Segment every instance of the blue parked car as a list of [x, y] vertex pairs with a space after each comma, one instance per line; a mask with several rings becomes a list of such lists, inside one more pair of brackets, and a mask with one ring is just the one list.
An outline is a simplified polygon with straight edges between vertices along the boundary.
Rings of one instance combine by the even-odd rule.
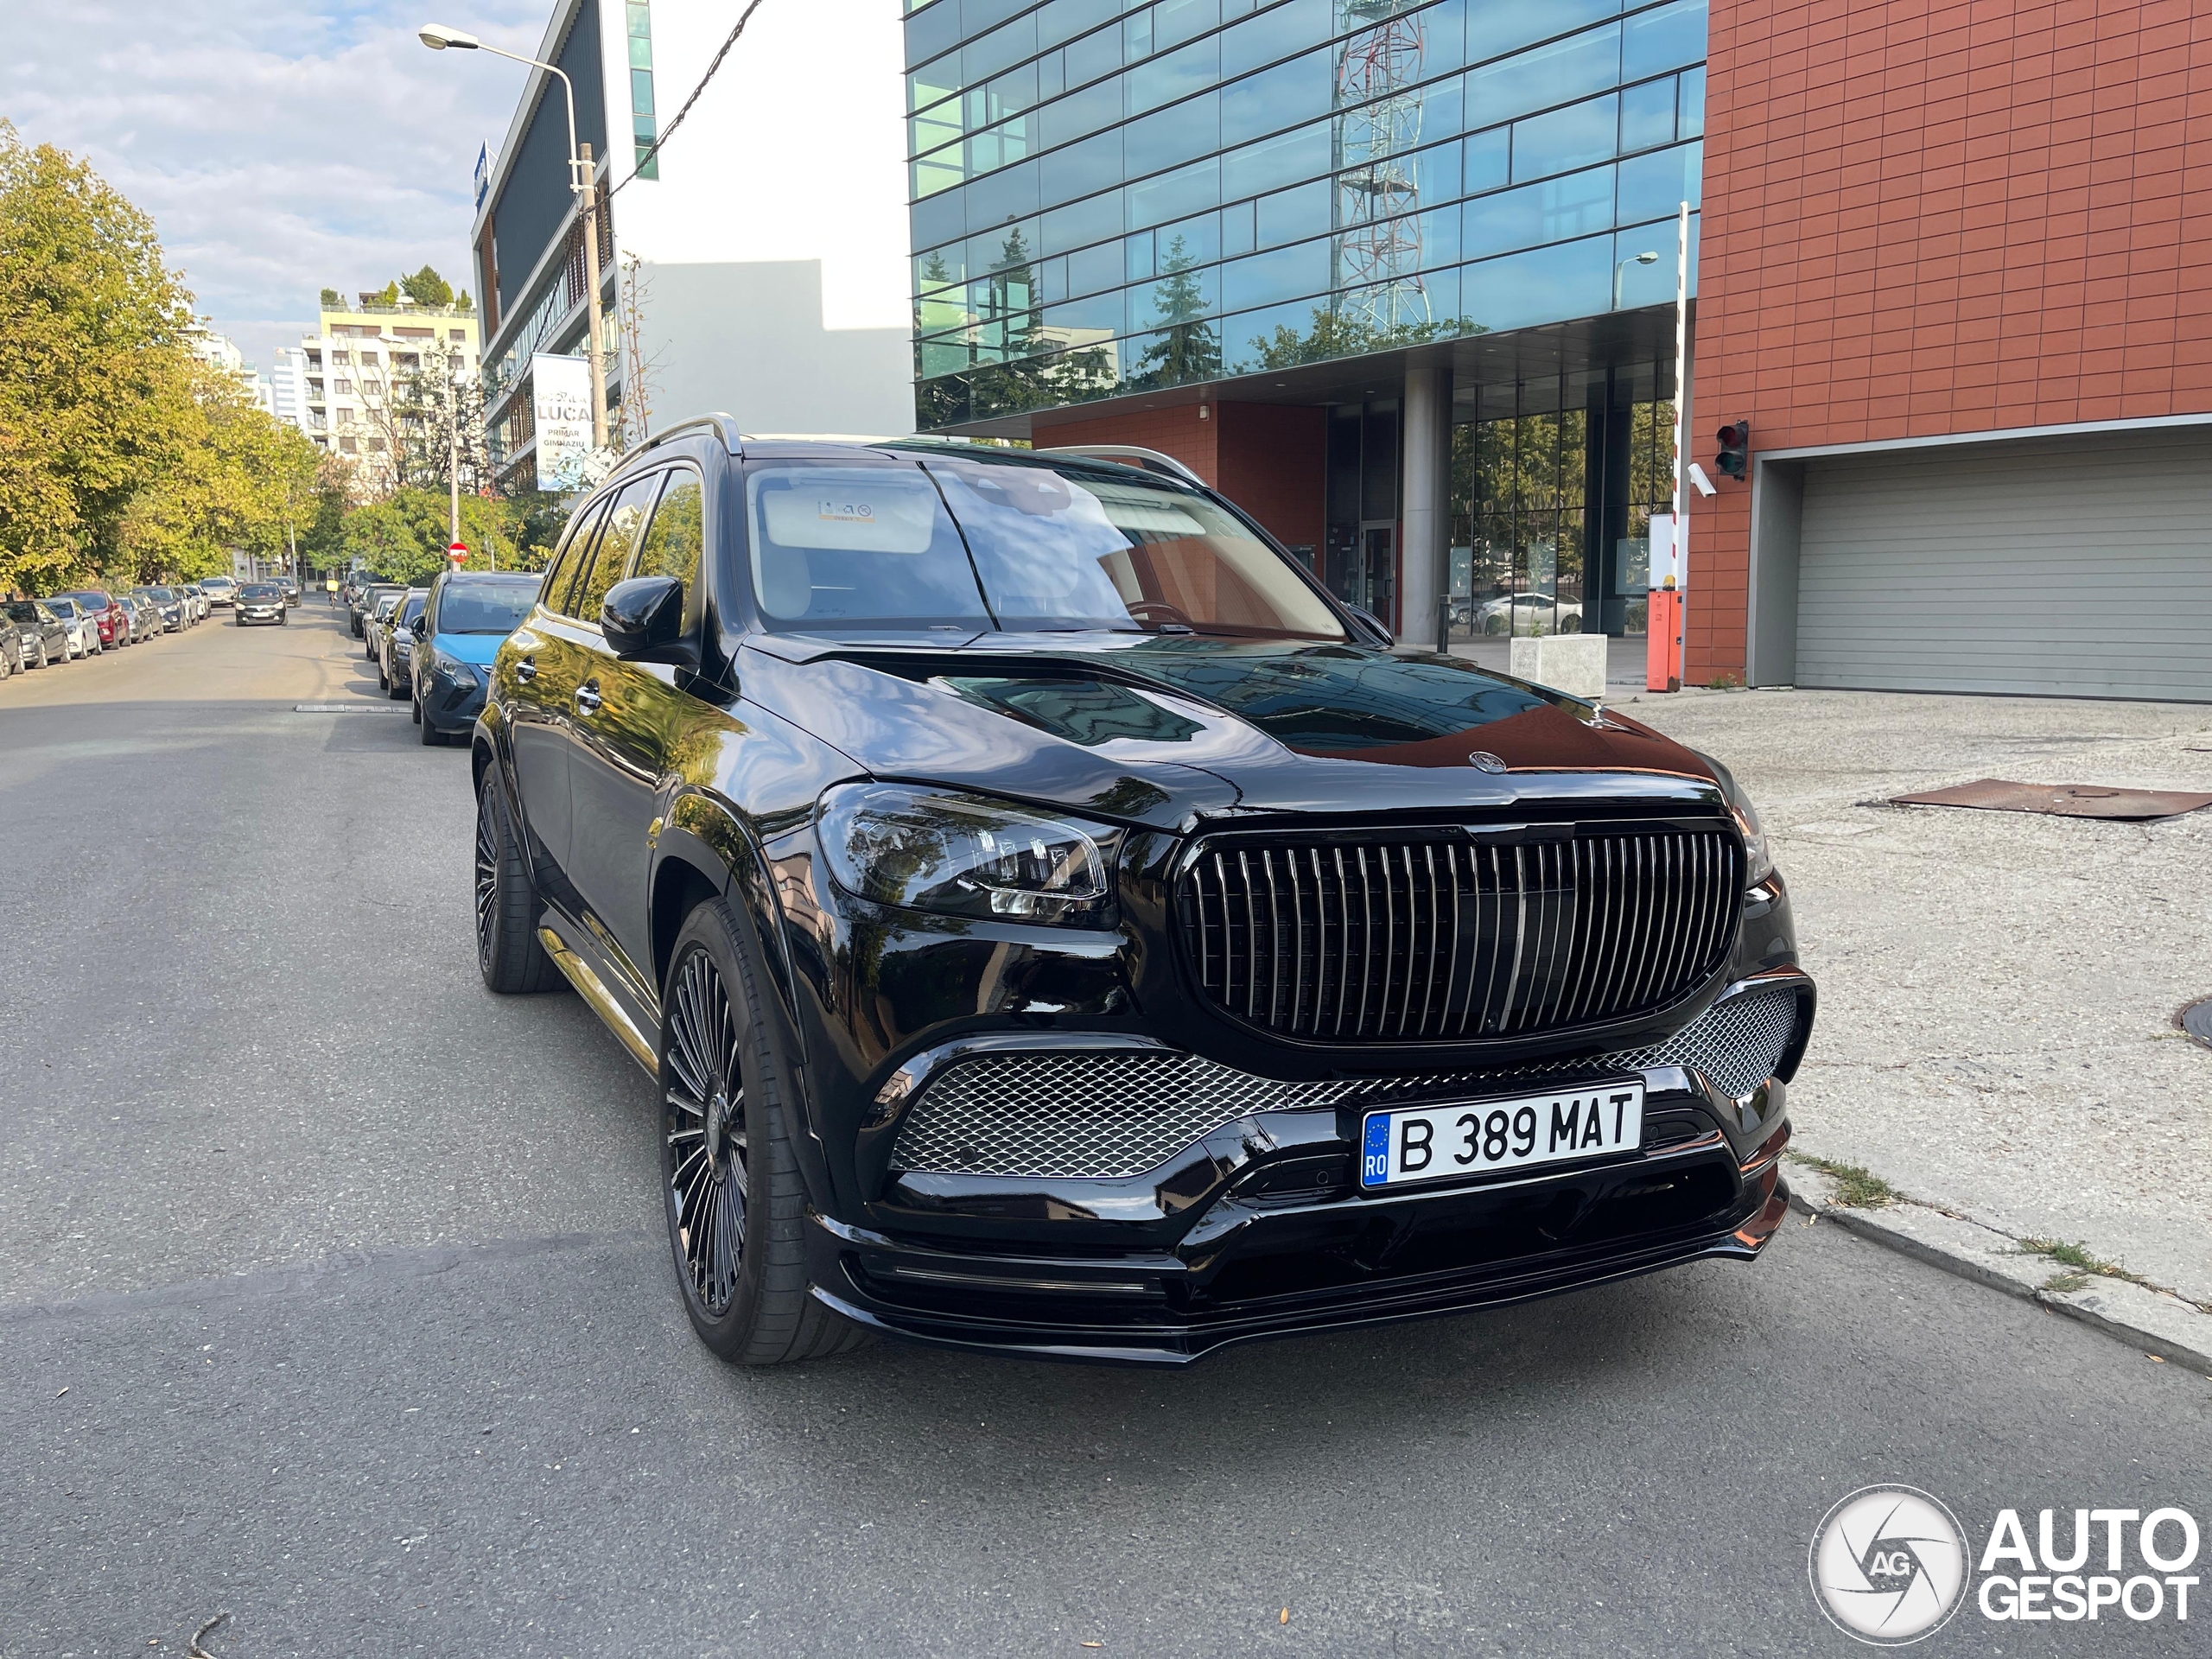
[[468, 734], [483, 706], [490, 666], [502, 643], [529, 616], [543, 582], [541, 575], [447, 572], [434, 579], [424, 609], [412, 622], [412, 709], [425, 747], [441, 744], [449, 735]]

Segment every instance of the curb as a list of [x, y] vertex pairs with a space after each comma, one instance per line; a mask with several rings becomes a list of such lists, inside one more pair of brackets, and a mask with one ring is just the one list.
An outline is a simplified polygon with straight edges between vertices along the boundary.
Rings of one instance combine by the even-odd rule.
[[2090, 1325], [2156, 1358], [2179, 1363], [2212, 1380], [2212, 1315], [2170, 1293], [2121, 1278], [2088, 1274], [2088, 1284], [2072, 1291], [2048, 1289], [2048, 1281], [2065, 1270], [2057, 1262], [2023, 1247], [2018, 1238], [1961, 1216], [1909, 1198], [1878, 1207], [1845, 1205], [1834, 1201], [1834, 1183], [1819, 1169], [1793, 1162], [1789, 1168], [1790, 1208], [1815, 1221], [1824, 1219], [1886, 1248]]

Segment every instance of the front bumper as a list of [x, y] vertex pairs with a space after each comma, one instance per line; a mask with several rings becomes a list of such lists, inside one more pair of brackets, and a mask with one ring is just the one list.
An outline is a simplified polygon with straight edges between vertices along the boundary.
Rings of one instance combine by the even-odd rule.
[[[1748, 890], [1727, 966], [1680, 1016], [1627, 1022], [1576, 1039], [1393, 1054], [1254, 1043], [1209, 1020], [1155, 944], [1167, 933], [1162, 895], [1126, 887], [1118, 932], [944, 921], [870, 907], [830, 886], [804, 830], [765, 849], [783, 910], [781, 968], [807, 1083], [800, 1154], [812, 1211], [806, 1235], [811, 1294], [848, 1319], [922, 1342], [1038, 1357], [1173, 1366], [1239, 1341], [1464, 1312], [1642, 1274], [1700, 1256], [1754, 1257], [1775, 1232], [1788, 1198], [1777, 1162], [1789, 1138], [1785, 1094], [1813, 1027], [1815, 990], [1798, 967], [1788, 898], [1778, 877]], [[1363, 1194], [1356, 1185], [1363, 1113], [1381, 1106], [1522, 1096], [1632, 1076], [1646, 1083], [1645, 1135], [1637, 1150], [1587, 1164], [1482, 1175], [1452, 1186]], [[1150, 1052], [1154, 1059], [1125, 1069], [1098, 1065], [1096, 1056]], [[1783, 1034], [1756, 1007], [1796, 1008]], [[1034, 1071], [977, 1057], [1028, 1053]], [[1091, 1057], [1053, 1075], [1054, 1056]]]
[[826, 1306], [861, 1325], [929, 1344], [1043, 1358], [1166, 1366], [1185, 1364], [1229, 1344], [1465, 1313], [1624, 1279], [1702, 1258], [1756, 1258], [1779, 1227], [1789, 1197], [1778, 1165], [1790, 1132], [1783, 1120], [1746, 1160], [1737, 1158], [1718, 1127], [1701, 1128], [1688, 1089], [1651, 1099], [1645, 1147], [1624, 1160], [1529, 1179], [1496, 1179], [1453, 1191], [1301, 1204], [1279, 1190], [1241, 1181], [1173, 1249], [1113, 1255], [975, 1250], [903, 1239], [811, 1214], [806, 1236], [812, 1294]]
[[465, 683], [456, 681], [435, 671], [424, 676], [420, 700], [423, 720], [442, 735], [471, 731], [485, 704], [486, 687], [482, 676], [473, 676]]

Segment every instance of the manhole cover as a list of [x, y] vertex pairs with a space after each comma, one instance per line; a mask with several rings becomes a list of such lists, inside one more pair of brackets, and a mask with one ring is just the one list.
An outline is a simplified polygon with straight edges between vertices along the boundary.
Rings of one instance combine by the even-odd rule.
[[2033, 784], [1986, 779], [1948, 788], [1890, 798], [1893, 804], [1935, 805], [2104, 819], [2138, 821], [2177, 816], [2212, 805], [2212, 794], [2118, 788], [2097, 785]]
[[2183, 1031], [2202, 1044], [2212, 1048], [2212, 997], [2196, 1001], [2183, 1008], [2178, 1016], [2178, 1022]]

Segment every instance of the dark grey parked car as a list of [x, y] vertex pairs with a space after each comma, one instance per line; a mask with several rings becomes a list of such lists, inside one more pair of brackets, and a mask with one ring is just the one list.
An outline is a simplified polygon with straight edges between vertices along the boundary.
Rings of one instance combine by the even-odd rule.
[[7, 620], [7, 626], [16, 636], [23, 666], [42, 667], [64, 662], [69, 658], [69, 626], [52, 609], [39, 601], [8, 601], [0, 606]]
[[273, 582], [247, 583], [238, 591], [234, 606], [234, 626], [242, 627], [251, 623], [271, 622], [283, 626], [287, 621], [288, 608], [282, 587]]

